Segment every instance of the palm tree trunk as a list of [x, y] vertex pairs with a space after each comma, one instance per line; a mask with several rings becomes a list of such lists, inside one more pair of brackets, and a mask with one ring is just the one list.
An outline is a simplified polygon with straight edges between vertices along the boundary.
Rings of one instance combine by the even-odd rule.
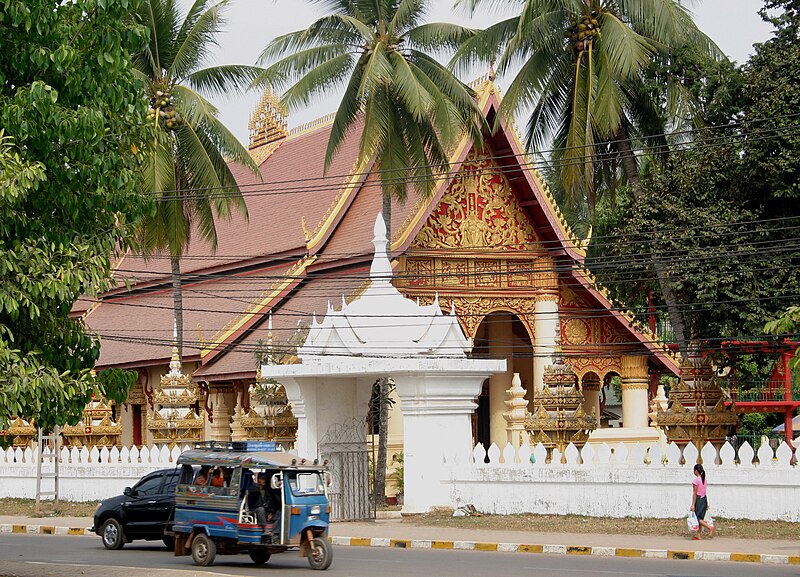
[[173, 301], [174, 317], [176, 329], [176, 340], [175, 345], [178, 350], [179, 359], [182, 359], [183, 331], [183, 317], [182, 296], [181, 281], [180, 256], [170, 256], [171, 266], [172, 281], [173, 293]]
[[384, 219], [387, 232], [387, 238], [389, 241], [388, 251], [391, 259], [391, 239], [392, 233], [391, 220], [392, 202], [391, 204], [392, 197], [388, 194], [383, 194], [382, 214]]
[[[688, 343], [686, 337], [686, 328], [683, 316], [679, 308], [677, 300], [672, 289], [666, 263], [657, 252], [653, 249], [650, 256], [666, 306], [677, 344], [682, 358], [686, 358], [688, 351]], [[621, 157], [623, 168], [634, 196], [637, 200], [641, 198], [642, 190], [641, 180], [638, 171], [635, 158], [630, 146], [629, 138], [625, 127], [621, 125], [615, 137], [616, 143]]]

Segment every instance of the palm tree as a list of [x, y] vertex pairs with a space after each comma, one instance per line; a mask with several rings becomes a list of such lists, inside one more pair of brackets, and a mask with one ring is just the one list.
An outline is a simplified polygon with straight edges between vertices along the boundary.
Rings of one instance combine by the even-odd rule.
[[[721, 54], [715, 44], [697, 28], [688, 11], [676, 0], [487, 0], [494, 4], [518, 4], [521, 9], [518, 15], [503, 20], [465, 41], [452, 60], [456, 67], [465, 67], [499, 58], [497, 67], [500, 74], [521, 63], [521, 67], [508, 88], [501, 106], [501, 116], [512, 119], [522, 109], [533, 108], [526, 127], [526, 143], [529, 149], [540, 149], [549, 137], [559, 149], [552, 156], [560, 167], [560, 183], [569, 203], [595, 198], [595, 160], [598, 146], [612, 145], [621, 163], [630, 189], [637, 198], [641, 193], [641, 182], [631, 140], [635, 135], [663, 146], [664, 138], [649, 136], [664, 133], [670, 123], [685, 120], [678, 113], [688, 110], [687, 95], [675, 78], [667, 78], [666, 103], [657, 103], [643, 81], [643, 74], [655, 58], [668, 59], [675, 49], [692, 43], [708, 54]], [[684, 323], [672, 290], [665, 264], [654, 252], [652, 260], [681, 352], [685, 353], [687, 344]], [[483, 0], [459, 0], [473, 10]], [[669, 119], [661, 104], [673, 115]]]
[[[430, 4], [430, 0], [308, 0], [314, 4], [322, 4], [328, 13], [305, 30], [289, 33], [272, 41], [261, 55], [260, 64], [272, 62], [260, 79], [276, 89], [291, 84], [281, 100], [290, 110], [307, 106], [314, 97], [336, 86], [345, 85], [345, 91], [335, 116], [327, 147], [324, 166], [326, 171], [352, 126], [363, 116], [364, 125], [360, 138], [359, 159], [361, 167], [372, 158], [379, 172], [383, 194], [383, 217], [391, 240], [391, 200], [405, 201], [409, 181], [421, 195], [431, 194], [437, 175], [447, 170], [448, 151], [465, 133], [480, 145], [485, 122], [473, 92], [429, 53], [444, 48], [455, 48], [474, 32], [452, 24], [421, 24]], [[387, 445], [389, 379], [383, 378], [378, 388], [379, 410], [379, 445], [375, 471], [374, 494], [376, 504], [384, 500]]]
[[231, 161], [241, 163], [257, 173], [258, 169], [246, 150], [217, 117], [218, 111], [204, 96], [223, 93], [231, 89], [247, 87], [261, 70], [255, 67], [234, 65], [202, 67], [210, 50], [218, 45], [215, 38], [225, 24], [221, 14], [228, 1], [196, 0], [185, 15], [181, 15], [177, 0], [143, 0], [138, 16], [149, 31], [149, 42], [144, 50], [133, 55], [135, 69], [145, 84], [150, 105], [148, 118], [154, 125], [153, 138], [143, 152], [142, 189], [157, 195], [154, 212], [143, 219], [138, 236], [143, 253], [148, 256], [165, 252], [170, 254], [178, 349], [182, 355], [183, 315], [180, 260], [193, 234], [197, 234], [215, 249], [217, 244], [215, 218], [230, 219], [234, 210], [247, 217], [246, 205], [227, 163]]
[[290, 110], [307, 106], [314, 97], [342, 84], [345, 89], [333, 123], [325, 158], [326, 171], [352, 126], [363, 116], [364, 125], [360, 139], [359, 160], [363, 162], [373, 159], [379, 171], [384, 198], [383, 215], [391, 239], [391, 199], [404, 202], [409, 181], [420, 195], [432, 192], [436, 176], [447, 168], [449, 148], [465, 133], [480, 144], [484, 122], [472, 91], [429, 53], [444, 48], [454, 48], [475, 32], [452, 24], [421, 24], [431, 0], [308, 0], [313, 4], [322, 4], [328, 13], [308, 28], [281, 36], [272, 41], [261, 55], [260, 64], [272, 63], [259, 80], [277, 89], [289, 86], [281, 100]]

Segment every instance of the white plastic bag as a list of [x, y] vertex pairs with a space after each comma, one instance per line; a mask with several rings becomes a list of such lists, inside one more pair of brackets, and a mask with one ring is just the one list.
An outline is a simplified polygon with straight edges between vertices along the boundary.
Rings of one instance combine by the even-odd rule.
[[689, 531], [693, 532], [697, 532], [699, 529], [699, 522], [694, 511], [690, 511], [687, 520], [687, 524]]

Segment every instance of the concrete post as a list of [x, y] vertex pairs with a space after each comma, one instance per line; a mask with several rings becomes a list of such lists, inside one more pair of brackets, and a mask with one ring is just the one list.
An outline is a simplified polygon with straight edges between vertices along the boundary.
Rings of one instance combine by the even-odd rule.
[[586, 413], [591, 415], [594, 410], [598, 427], [600, 424], [600, 389], [601, 387], [599, 379], [595, 374], [591, 373], [584, 376], [582, 380], [582, 387], [584, 399], [583, 408]]
[[512, 327], [512, 320], [508, 314], [486, 316], [491, 357], [496, 358], [505, 358], [507, 362], [505, 372], [495, 374], [490, 377], [489, 390], [490, 432], [490, 442], [495, 443], [499, 446], [504, 446], [507, 438], [506, 429], [506, 422], [504, 416], [506, 395], [506, 391], [511, 383], [513, 372], [513, 343], [514, 337]]
[[622, 359], [621, 368], [621, 377], [623, 420], [623, 427], [628, 428], [642, 429], [649, 426], [648, 390], [649, 386], [648, 371], [648, 360], [646, 356], [624, 355]]

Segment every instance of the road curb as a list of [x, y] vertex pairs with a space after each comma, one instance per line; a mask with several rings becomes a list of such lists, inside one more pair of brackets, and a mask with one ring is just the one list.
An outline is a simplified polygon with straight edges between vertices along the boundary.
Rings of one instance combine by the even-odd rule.
[[415, 549], [464, 550], [552, 554], [559, 555], [580, 555], [655, 558], [660, 559], [722, 561], [756, 563], [800, 565], [800, 556], [748, 553], [675, 550], [660, 549], [616, 548], [615, 547], [516, 543], [501, 543], [477, 541], [449, 540], [415, 540], [334, 536], [330, 538], [334, 545], [340, 546]]
[[[750, 553], [626, 548], [595, 546], [513, 543], [454, 540], [431, 540], [333, 536], [329, 538], [333, 544], [339, 546], [396, 548], [405, 549], [426, 549], [484, 551], [551, 554], [556, 555], [577, 555], [655, 558], [662, 559], [720, 561], [751, 563], [800, 565], [800, 556]], [[55, 535], [94, 535], [90, 528], [43, 525], [11, 524], [0, 524], [0, 533]]]
[[0, 524], [0, 533], [20, 533], [50, 535], [94, 535], [90, 528], [78, 527], [69, 527], [45, 525], [9, 524]]

